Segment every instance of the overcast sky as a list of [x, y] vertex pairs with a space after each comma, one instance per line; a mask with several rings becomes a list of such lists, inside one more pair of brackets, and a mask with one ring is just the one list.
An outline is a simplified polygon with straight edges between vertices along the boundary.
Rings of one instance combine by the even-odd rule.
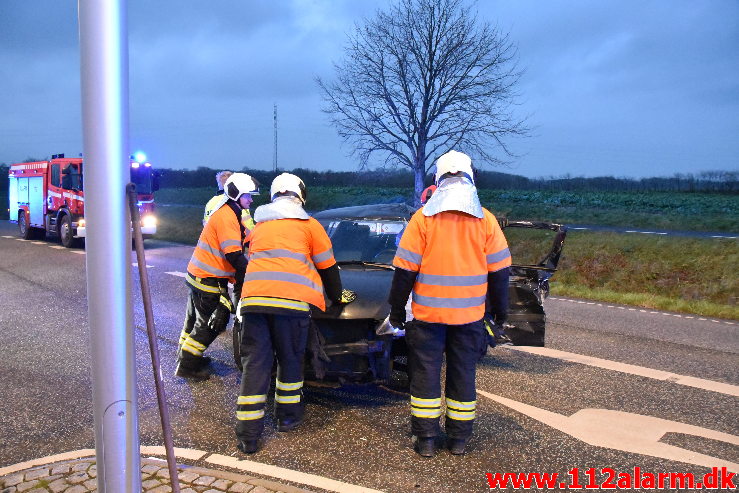
[[[518, 45], [520, 66], [526, 70], [518, 89], [522, 97], [517, 111], [533, 128], [530, 137], [510, 142], [520, 157], [500, 170], [532, 177], [570, 174], [574, 176], [660, 176], [717, 169], [739, 170], [739, 0], [606, 0], [596, 1], [480, 0], [478, 20], [497, 24]], [[345, 40], [356, 24], [389, 4], [388, 0], [129, 0], [130, 88], [130, 133], [132, 150], [144, 149], [156, 167], [271, 168], [274, 153], [273, 104], [278, 108], [278, 166], [355, 171], [357, 164], [324, 115], [314, 77], [333, 78], [333, 62], [341, 59]], [[82, 153], [77, 2], [73, 0], [0, 0], [0, 164], [63, 152], [72, 157]]]

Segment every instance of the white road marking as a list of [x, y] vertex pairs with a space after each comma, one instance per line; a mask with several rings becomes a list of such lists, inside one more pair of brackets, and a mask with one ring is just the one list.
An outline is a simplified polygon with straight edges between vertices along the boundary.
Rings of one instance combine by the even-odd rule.
[[568, 229], [579, 230], [587, 230], [590, 228], [584, 227], [572, 227]]
[[70, 252], [76, 254], [85, 255], [86, 253], [86, 251], [74, 250]]
[[729, 236], [715, 235], [710, 236], [713, 238], [722, 238], [731, 239], [735, 239], [738, 237], [733, 236]]
[[[649, 314], [657, 314], [679, 318], [692, 319], [696, 319], [700, 321], [710, 321], [715, 323], [719, 323], [727, 325], [736, 325], [736, 322], [732, 322], [728, 321], [702, 318], [686, 315], [677, 314], [665, 312], [652, 311], [648, 311]], [[632, 311], [639, 311], [643, 313], [647, 313], [647, 311], [642, 309], [632, 308], [610, 305], [604, 305], [600, 303], [595, 303], [596, 306]], [[553, 297], [551, 296], [546, 299], [557, 301], [561, 301], [580, 304], [586, 304], [590, 305], [594, 304], [587, 302], [565, 298]]]
[[706, 455], [658, 441], [667, 433], [680, 433], [739, 445], [739, 437], [733, 435], [696, 426], [650, 416], [605, 409], [583, 409], [570, 416], [566, 416], [487, 392], [478, 389], [479, 394], [571, 436], [590, 445], [707, 467], [724, 467], [733, 472], [739, 472], [739, 464], [733, 463], [727, 460]]
[[[208, 453], [200, 450], [191, 449], [174, 447], [175, 455], [179, 458], [185, 458], [191, 460], [198, 460], [209, 454]], [[162, 446], [141, 446], [140, 448], [141, 454], [149, 454], [166, 456], [166, 449]]]
[[28, 240], [20, 238], [15, 238], [16, 241], [25, 242], [30, 242], [33, 240]]
[[55, 249], [66, 249], [66, 247], [58, 245], [49, 245], [50, 248]]
[[38, 245], [43, 245], [47, 244], [46, 242], [42, 241], [34, 241], [31, 243]]
[[205, 462], [249, 472], [264, 475], [302, 484], [330, 491], [338, 492], [381, 493], [380, 491], [343, 482], [320, 476], [248, 460], [240, 460], [236, 458], [217, 454], [213, 454], [206, 458]]
[[624, 373], [687, 386], [737, 397], [739, 397], [739, 386], [700, 378], [676, 374], [670, 372], [649, 368], [573, 353], [567, 352], [545, 347], [506, 346], [508, 349], [546, 357], [558, 359]]
[[[153, 268], [153, 265], [146, 264], [146, 268]], [[131, 264], [133, 265], [131, 266], [138, 267], [138, 263], [135, 262]]]
[[183, 277], [183, 278], [187, 276], [187, 274], [182, 272], [174, 271], [172, 272], [164, 272], [167, 274], [178, 277]]
[[3, 235], [2, 237], [4, 238], [13, 239], [16, 237], [12, 236], [7, 236]]

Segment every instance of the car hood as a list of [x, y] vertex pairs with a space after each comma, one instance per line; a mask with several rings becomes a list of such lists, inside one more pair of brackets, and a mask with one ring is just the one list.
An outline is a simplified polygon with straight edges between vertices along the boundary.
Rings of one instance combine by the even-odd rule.
[[357, 296], [355, 301], [347, 305], [328, 306], [325, 312], [315, 311], [313, 318], [367, 319], [383, 320], [389, 314], [390, 306], [387, 301], [388, 295], [394, 272], [393, 270], [361, 265], [341, 265], [340, 272], [343, 288], [356, 292]]

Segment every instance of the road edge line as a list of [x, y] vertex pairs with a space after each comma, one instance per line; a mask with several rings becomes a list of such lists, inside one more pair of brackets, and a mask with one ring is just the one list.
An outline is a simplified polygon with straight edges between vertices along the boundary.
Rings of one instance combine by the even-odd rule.
[[586, 365], [600, 368], [677, 384], [733, 396], [739, 398], [739, 386], [670, 372], [600, 358], [543, 347], [508, 346], [508, 348], [517, 351]]

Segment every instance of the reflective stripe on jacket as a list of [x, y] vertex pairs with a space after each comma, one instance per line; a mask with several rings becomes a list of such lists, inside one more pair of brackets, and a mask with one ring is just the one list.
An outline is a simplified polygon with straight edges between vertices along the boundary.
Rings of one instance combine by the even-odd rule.
[[290, 218], [258, 222], [250, 235], [249, 260], [241, 296], [258, 297], [272, 297], [306, 302], [323, 310], [325, 306], [323, 285], [317, 269], [327, 269], [335, 264], [331, 242], [322, 226], [314, 219], [294, 219]]
[[452, 211], [442, 212], [432, 216], [424, 216], [420, 210], [415, 213], [402, 236], [393, 265], [399, 268], [418, 273], [412, 292], [412, 308], [414, 317], [425, 322], [458, 325], [483, 319], [487, 292], [487, 274], [511, 266], [511, 258], [507, 242], [495, 217], [484, 208], [484, 217], [480, 219], [461, 212]]
[[212, 213], [202, 231], [187, 268], [188, 273], [196, 277], [209, 277], [226, 278], [233, 283], [235, 272], [234, 268], [226, 258], [226, 254], [233, 252], [238, 252], [242, 250], [242, 239], [239, 219], [228, 204], [224, 205]]

